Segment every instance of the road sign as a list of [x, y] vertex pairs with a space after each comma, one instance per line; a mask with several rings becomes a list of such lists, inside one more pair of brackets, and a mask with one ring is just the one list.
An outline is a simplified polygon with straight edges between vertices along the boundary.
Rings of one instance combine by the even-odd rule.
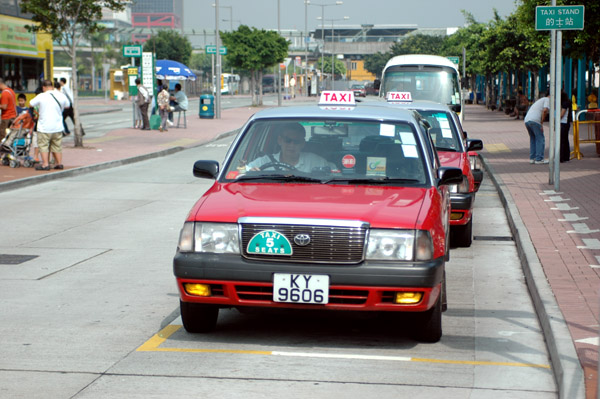
[[142, 45], [123, 45], [122, 50], [123, 56], [126, 57], [142, 57]]
[[576, 5], [574, 6], [536, 6], [535, 26], [536, 30], [583, 30], [584, 26], [584, 5]]
[[449, 56], [447, 57], [453, 64], [457, 65], [459, 64], [459, 60], [460, 60], [458, 56]]
[[[205, 48], [205, 53], [208, 54], [216, 54], [216, 45], [206, 45]], [[219, 52], [222, 55], [226, 55], [227, 53], [227, 48], [223, 46], [221, 46]]]

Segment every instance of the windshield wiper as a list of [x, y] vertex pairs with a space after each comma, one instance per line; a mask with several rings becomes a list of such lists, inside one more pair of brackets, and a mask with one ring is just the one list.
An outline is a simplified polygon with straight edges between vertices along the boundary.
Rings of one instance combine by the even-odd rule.
[[361, 184], [373, 184], [408, 183], [420, 183], [420, 181], [416, 179], [396, 178], [382, 177], [377, 178], [334, 178], [329, 180], [323, 181], [324, 184], [335, 183]]
[[311, 182], [322, 183], [321, 179], [306, 176], [294, 175], [287, 175], [269, 174], [267, 175], [243, 175], [238, 177], [235, 181], [263, 180], [276, 181], [299, 182]]

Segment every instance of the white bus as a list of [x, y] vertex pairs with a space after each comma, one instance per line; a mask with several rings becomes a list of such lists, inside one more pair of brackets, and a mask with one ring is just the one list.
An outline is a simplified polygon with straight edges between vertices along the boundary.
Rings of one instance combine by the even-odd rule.
[[[240, 76], [236, 74], [226, 73], [221, 73], [221, 94], [231, 94], [231, 95], [239, 93]], [[213, 94], [217, 94], [214, 88], [213, 89]]]
[[463, 117], [462, 109], [464, 105], [461, 93], [460, 76], [456, 65], [447, 58], [433, 55], [402, 55], [391, 58], [385, 65], [380, 90], [380, 96], [385, 97], [389, 91], [411, 92], [413, 100], [429, 100], [447, 105], [459, 115], [462, 123]]

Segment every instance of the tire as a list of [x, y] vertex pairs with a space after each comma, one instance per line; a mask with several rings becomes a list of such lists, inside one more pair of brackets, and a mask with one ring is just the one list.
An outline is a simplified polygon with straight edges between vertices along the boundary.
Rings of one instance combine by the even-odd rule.
[[18, 168], [20, 165], [21, 164], [17, 161], [15, 160], [10, 160], [9, 162], [9, 166], [12, 168]]
[[441, 294], [434, 306], [430, 310], [415, 315], [415, 323], [412, 336], [417, 341], [429, 343], [436, 343], [441, 339], [442, 333], [442, 296]]
[[473, 216], [471, 219], [466, 225], [460, 226], [453, 226], [452, 238], [454, 242], [454, 246], [459, 247], [470, 247], [472, 243], [472, 236]]
[[33, 165], [32, 161], [28, 160], [25, 160], [23, 164], [24, 167], [29, 168], [33, 166]]
[[185, 302], [180, 301], [180, 311], [183, 323], [183, 325], [187, 332], [192, 333], [204, 333], [213, 331], [216, 327], [219, 311], [219, 307], [215, 305], [209, 305]]

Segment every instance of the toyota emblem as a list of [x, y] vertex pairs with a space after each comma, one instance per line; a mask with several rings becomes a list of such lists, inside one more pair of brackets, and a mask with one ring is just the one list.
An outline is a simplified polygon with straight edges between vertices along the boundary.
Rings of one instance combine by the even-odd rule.
[[297, 234], [294, 238], [294, 242], [299, 246], [305, 246], [309, 244], [311, 240], [310, 236], [307, 234]]

